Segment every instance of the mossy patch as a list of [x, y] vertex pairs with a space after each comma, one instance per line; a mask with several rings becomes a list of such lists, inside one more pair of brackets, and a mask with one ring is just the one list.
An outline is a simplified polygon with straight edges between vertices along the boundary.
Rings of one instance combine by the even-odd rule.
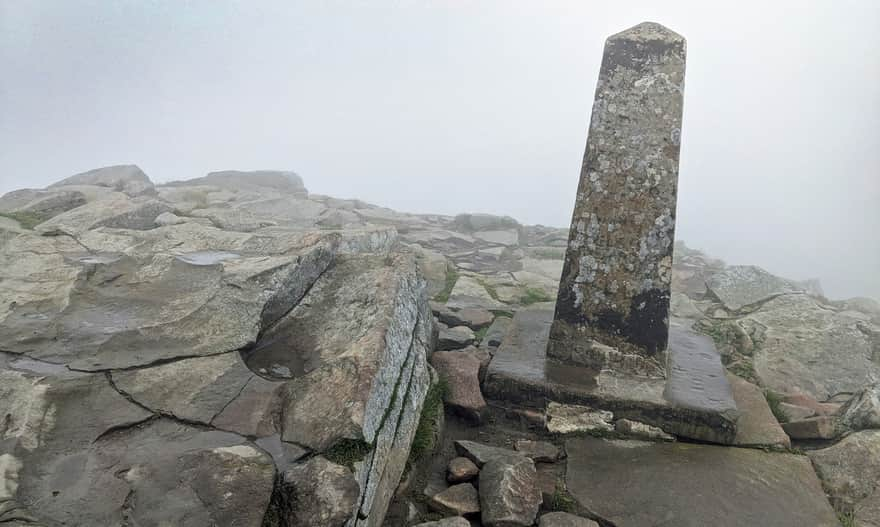
[[492, 299], [499, 302], [501, 301], [499, 296], [497, 290], [494, 285], [490, 284], [484, 280], [477, 279], [477, 281], [486, 291]]
[[436, 425], [440, 414], [444, 411], [443, 400], [448, 391], [448, 384], [442, 378], [430, 387], [424, 401], [420, 418], [412, 443], [409, 458], [410, 463], [420, 460], [424, 456], [433, 451], [437, 435]]
[[771, 390], [765, 390], [764, 394], [771, 411], [779, 423], [785, 423], [791, 419], [781, 407], [782, 397], [783, 396]]
[[520, 298], [520, 304], [526, 306], [537, 303], [553, 301], [553, 298], [541, 290], [532, 288], [527, 288], [524, 293]]
[[32, 230], [37, 225], [44, 222], [47, 218], [35, 213], [27, 212], [16, 212], [0, 212], [0, 216], [12, 219], [18, 222], [24, 229]]

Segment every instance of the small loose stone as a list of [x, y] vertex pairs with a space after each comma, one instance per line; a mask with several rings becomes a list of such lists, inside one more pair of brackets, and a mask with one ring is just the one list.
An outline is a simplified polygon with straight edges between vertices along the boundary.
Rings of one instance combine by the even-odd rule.
[[479, 469], [470, 459], [463, 457], [455, 457], [449, 463], [447, 469], [447, 481], [450, 483], [460, 483], [469, 481], [475, 478], [479, 473]]

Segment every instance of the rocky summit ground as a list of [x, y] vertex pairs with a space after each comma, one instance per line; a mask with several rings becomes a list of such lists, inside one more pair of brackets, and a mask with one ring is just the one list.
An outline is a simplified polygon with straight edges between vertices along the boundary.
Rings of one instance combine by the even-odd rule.
[[[406, 214], [362, 202], [310, 194], [297, 174], [286, 172], [218, 172], [187, 181], [156, 185], [137, 166], [116, 166], [78, 174], [43, 189], [18, 190], [0, 197], [0, 526], [122, 525], [329, 526], [638, 526], [669, 525], [880, 526], [880, 304], [867, 298], [828, 301], [814, 282], [798, 283], [750, 266], [729, 266], [679, 243], [674, 260], [673, 326], [711, 336], [725, 366], [737, 409], [736, 436], [724, 436], [725, 447], [691, 440], [699, 430], [649, 419], [646, 408], [601, 408], [554, 398], [541, 383], [519, 385], [513, 398], [496, 373], [540, 335], [523, 329], [551, 318], [567, 240], [567, 230], [520, 224], [512, 218], [478, 214], [449, 216]], [[571, 371], [555, 371], [563, 381], [579, 382]], [[649, 406], [666, 396], [660, 392], [645, 399]]]

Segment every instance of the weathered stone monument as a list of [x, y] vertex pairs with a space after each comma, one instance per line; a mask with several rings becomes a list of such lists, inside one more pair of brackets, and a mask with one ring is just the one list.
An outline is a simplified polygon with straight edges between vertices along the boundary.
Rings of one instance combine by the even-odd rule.
[[659, 24], [646, 22], [608, 38], [605, 46], [571, 226], [568, 245], [547, 352], [554, 359], [629, 374], [665, 376], [669, 302], [685, 71], [686, 39]]

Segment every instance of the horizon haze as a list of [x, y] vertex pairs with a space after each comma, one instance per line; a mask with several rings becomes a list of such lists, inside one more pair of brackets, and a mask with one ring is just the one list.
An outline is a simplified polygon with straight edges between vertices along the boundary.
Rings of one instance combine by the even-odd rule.
[[45, 186], [75, 173], [113, 164], [137, 164], [156, 182], [196, 178], [217, 170], [279, 169], [298, 172], [311, 192], [360, 199], [406, 212], [450, 214], [480, 212], [513, 216], [522, 223], [569, 226], [605, 38], [646, 20], [659, 22], [686, 37], [688, 48], [676, 238], [732, 264], [754, 264], [791, 279], [820, 278], [828, 297], [880, 296], [880, 58], [880, 3], [864, 1], [744, 2], [723, 7], [697, 2], [633, 2], [615, 6], [556, 1], [537, 3], [492, 1], [480, 2], [214, 2], [0, 2], [0, 192]]

